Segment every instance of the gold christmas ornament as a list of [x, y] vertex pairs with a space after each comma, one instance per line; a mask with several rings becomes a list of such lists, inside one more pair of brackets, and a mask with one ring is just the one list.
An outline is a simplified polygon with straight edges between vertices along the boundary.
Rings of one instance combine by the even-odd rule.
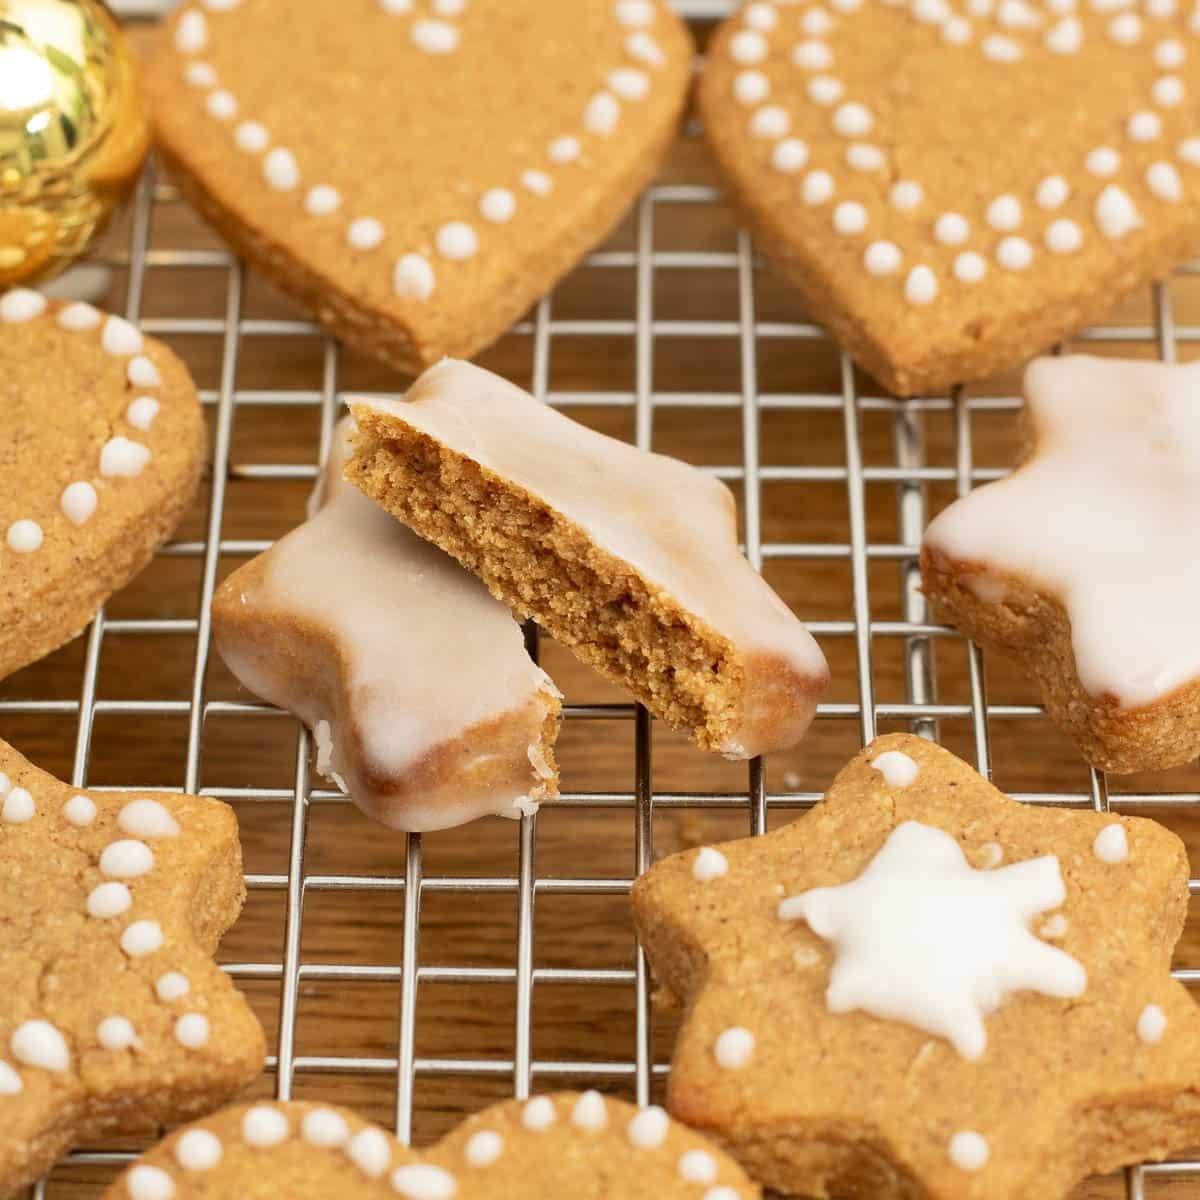
[[111, 14], [99, 0], [0, 0], [0, 287], [51, 275], [82, 253], [103, 226], [137, 174], [148, 147], [148, 132], [134, 59]]

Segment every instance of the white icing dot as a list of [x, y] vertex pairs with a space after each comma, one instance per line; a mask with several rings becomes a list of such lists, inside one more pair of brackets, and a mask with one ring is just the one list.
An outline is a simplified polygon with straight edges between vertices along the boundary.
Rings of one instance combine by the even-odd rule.
[[1083, 235], [1080, 226], [1073, 220], [1066, 218], [1060, 218], [1052, 222], [1047, 228], [1045, 234], [1045, 243], [1052, 252], [1061, 254], [1074, 252], [1082, 245]]
[[936, 277], [931, 269], [925, 265], [918, 265], [909, 272], [905, 282], [905, 295], [910, 304], [922, 306], [931, 303], [936, 297], [938, 290], [938, 285]]
[[155, 984], [155, 992], [160, 1001], [164, 1003], [170, 1003], [182, 998], [190, 992], [190, 984], [186, 976], [178, 972], [167, 972], [158, 978]]
[[347, 242], [352, 248], [365, 251], [378, 247], [384, 238], [384, 230], [381, 222], [374, 218], [368, 217], [363, 217], [352, 220], [347, 228], [346, 237]]
[[725, 855], [715, 848], [706, 846], [701, 848], [694, 861], [692, 869], [693, 878], [701, 882], [707, 882], [724, 876], [728, 873], [729, 865]]
[[274, 147], [263, 159], [263, 174], [270, 187], [279, 191], [291, 191], [298, 187], [300, 180], [299, 168], [292, 152], [284, 147]]
[[1023, 55], [1023, 50], [1019, 42], [1005, 35], [991, 34], [984, 38], [981, 47], [986, 58], [998, 62], [1011, 62], [1019, 60]]
[[752, 29], [742, 29], [733, 35], [729, 44], [730, 56], [734, 62], [746, 65], [760, 63], [766, 58], [768, 51], [767, 41], [760, 31]]
[[553, 1103], [549, 1097], [542, 1096], [533, 1098], [525, 1105], [522, 1115], [522, 1121], [525, 1127], [534, 1131], [543, 1131], [555, 1123], [556, 1115]]
[[8, 775], [0, 771], [0, 796], [5, 795], [12, 789], [12, 783]]
[[77, 827], [86, 827], [94, 821], [97, 811], [95, 803], [88, 797], [84, 795], [75, 795], [63, 805], [63, 815], [68, 822]]
[[1162, 107], [1169, 108], [1176, 107], [1183, 102], [1185, 92], [1183, 84], [1179, 76], [1167, 75], [1156, 80], [1152, 88], [1152, 96], [1155, 103]]
[[434, 0], [433, 9], [437, 15], [445, 17], [454, 17], [462, 15], [467, 6], [467, 0]]
[[493, 188], [484, 193], [480, 200], [479, 209], [482, 217], [492, 223], [501, 224], [506, 223], [512, 219], [516, 211], [516, 197], [510, 190], [502, 188]]
[[812, 7], [801, 16], [800, 27], [803, 33], [819, 37], [825, 36], [832, 32], [835, 27], [835, 21], [822, 7]]
[[230, 91], [221, 89], [214, 91], [207, 97], [206, 106], [208, 113], [216, 119], [224, 121], [232, 119], [238, 111], [238, 105], [236, 99]]
[[139, 355], [130, 359], [126, 372], [129, 382], [139, 387], [157, 387], [162, 383], [161, 376], [157, 368], [149, 358], [143, 355]]
[[655, 20], [655, 9], [652, 0], [618, 0], [615, 9], [615, 14], [619, 23], [628, 28], [638, 28], [652, 25]]
[[260, 153], [265, 150], [269, 144], [269, 134], [265, 126], [256, 121], [248, 120], [239, 123], [236, 127], [234, 133], [235, 146], [247, 153]]
[[394, 290], [401, 298], [425, 301], [434, 293], [436, 282], [434, 271], [428, 260], [421, 255], [409, 253], [401, 257], [395, 265], [393, 279]]
[[503, 1139], [498, 1133], [488, 1130], [481, 1130], [473, 1135], [468, 1141], [465, 1150], [465, 1157], [469, 1166], [476, 1168], [483, 1168], [491, 1165], [498, 1160], [503, 1151]]
[[1121, 159], [1117, 151], [1111, 147], [1103, 146], [1094, 149], [1085, 156], [1085, 168], [1092, 174], [1098, 177], [1107, 177], [1116, 173], [1120, 166]]
[[1168, 162], [1158, 161], [1148, 167], [1146, 173], [1147, 186], [1153, 194], [1166, 201], [1176, 202], [1182, 199], [1183, 195], [1182, 181], [1176, 168]]
[[934, 237], [940, 243], [946, 245], [959, 245], [965, 242], [970, 234], [970, 224], [962, 214], [955, 212], [949, 212], [940, 215], [934, 225]]
[[127, 1018], [120, 1016], [110, 1016], [101, 1020], [97, 1028], [97, 1038], [104, 1049], [115, 1052], [137, 1047], [140, 1043], [132, 1023]]
[[1119, 44], [1126, 45], [1134, 44], [1139, 41], [1142, 33], [1142, 20], [1137, 14], [1130, 12], [1124, 12], [1113, 18], [1108, 27], [1108, 33], [1111, 40]]
[[156, 1167], [145, 1164], [140, 1164], [133, 1167], [129, 1173], [126, 1184], [130, 1200], [172, 1200], [175, 1194], [175, 1186], [168, 1174]]
[[873, 115], [867, 107], [857, 102], [847, 102], [840, 105], [834, 110], [832, 121], [835, 131], [844, 137], [861, 137], [870, 131], [874, 123]]
[[1145, 142], [1153, 140], [1159, 137], [1162, 131], [1162, 125], [1161, 118], [1155, 113], [1148, 110], [1143, 110], [1131, 115], [1126, 126], [1126, 131], [1131, 140], [1138, 142]]
[[680, 1176], [686, 1182], [704, 1185], [715, 1183], [718, 1172], [718, 1166], [714, 1157], [703, 1149], [693, 1149], [686, 1152], [680, 1157], [677, 1168]]
[[620, 117], [620, 104], [612, 94], [606, 91], [600, 91], [590, 99], [585, 109], [583, 120], [584, 127], [588, 132], [601, 136], [609, 136], [616, 130]]
[[128, 911], [132, 904], [132, 896], [129, 889], [125, 884], [113, 880], [99, 885], [89, 893], [86, 903], [86, 912], [92, 917], [98, 919], [108, 919], [122, 914]]
[[435, 239], [436, 248], [443, 258], [453, 261], [464, 261], [474, 256], [478, 250], [478, 237], [473, 228], [465, 222], [455, 221], [443, 225], [437, 232]]
[[1110, 183], [1102, 191], [1096, 201], [1094, 213], [1098, 226], [1106, 236], [1115, 239], [1120, 238], [1140, 227], [1143, 223], [1133, 201], [1124, 190]]
[[734, 79], [734, 95], [738, 102], [748, 107], [760, 104], [770, 93], [770, 84], [767, 76], [758, 70], [749, 69], [739, 72]]
[[7, 794], [0, 809], [0, 819], [9, 824], [24, 824], [31, 820], [36, 814], [36, 806], [31, 793], [23, 787], [13, 787]]
[[773, 168], [782, 173], [794, 173], [800, 171], [807, 164], [809, 157], [808, 145], [802, 140], [795, 138], [785, 138], [775, 145], [772, 155]]
[[0, 1058], [0, 1096], [13, 1095], [19, 1094], [23, 1089], [23, 1081], [15, 1069], [8, 1063]]
[[912, 11], [917, 20], [929, 24], [942, 24], [950, 18], [951, 14], [950, 4], [946, 0], [913, 0]]
[[130, 424], [144, 431], [149, 431], [160, 409], [159, 400], [149, 396], [142, 396], [134, 399], [126, 409], [125, 418]]
[[1000, 865], [1004, 859], [1003, 849], [999, 843], [994, 841], [983, 844], [980, 848], [979, 858], [982, 869], [992, 869]]
[[636, 68], [618, 68], [609, 73], [607, 82], [610, 89], [620, 98], [630, 101], [640, 101], [648, 95], [650, 88], [650, 79], [646, 73]]
[[550, 159], [554, 162], [562, 164], [569, 163], [579, 158], [581, 147], [578, 139], [570, 135], [557, 138], [549, 145], [548, 152]]
[[1029, 6], [1024, 0], [1002, 0], [996, 12], [998, 22], [1006, 28], [1015, 29], [1031, 29], [1039, 27], [1043, 21], [1042, 15]]
[[16, 288], [0, 294], [0, 321], [7, 323], [22, 323], [34, 319], [44, 311], [47, 302], [44, 296], [32, 289]]
[[741, 1069], [748, 1065], [753, 1057], [755, 1046], [755, 1037], [749, 1030], [742, 1027], [732, 1027], [723, 1031], [718, 1037], [714, 1046], [714, 1055], [719, 1066], [726, 1069]]
[[1052, 175], [1044, 178], [1040, 181], [1036, 191], [1036, 202], [1042, 209], [1054, 209], [1060, 207], [1069, 197], [1070, 189], [1066, 180], [1061, 175]]
[[1154, 59], [1156, 65], [1166, 70], [1173, 70], [1181, 67], [1186, 58], [1186, 51], [1182, 42], [1177, 38], [1168, 38], [1159, 42], [1155, 48]]
[[1067, 931], [1069, 927], [1067, 919], [1061, 912], [1050, 917], [1041, 927], [1039, 931], [1039, 936], [1045, 939], [1054, 939], [1062, 937]]
[[30, 519], [20, 519], [10, 525], [6, 534], [6, 541], [11, 550], [18, 553], [31, 553], [37, 551], [43, 544], [44, 536], [41, 526], [36, 522]]
[[131, 924], [124, 930], [120, 942], [122, 950], [131, 957], [144, 957], [157, 951], [164, 944], [164, 936], [160, 925], [155, 920], [139, 920]]
[[810, 99], [817, 104], [827, 107], [837, 103], [844, 94], [844, 86], [840, 80], [832, 76], [824, 75], [818, 75], [811, 78], [808, 82], [806, 90]]
[[821, 71], [828, 70], [833, 64], [833, 54], [825, 42], [815, 39], [805, 39], [798, 43], [792, 51], [792, 60], [795, 65], [807, 70]]
[[391, 1148], [387, 1138], [380, 1130], [367, 1127], [354, 1136], [347, 1147], [347, 1154], [359, 1169], [372, 1178], [377, 1178], [384, 1174], [391, 1162]]
[[666, 1113], [661, 1107], [651, 1106], [640, 1111], [630, 1122], [627, 1128], [627, 1134], [630, 1141], [635, 1147], [645, 1150], [657, 1149], [665, 1141], [669, 1128], [669, 1120]]
[[973, 1131], [960, 1131], [953, 1136], [949, 1144], [949, 1156], [954, 1165], [965, 1171], [976, 1172], [986, 1165], [990, 1154], [988, 1143], [981, 1135]]
[[837, 11], [846, 13], [858, 11], [862, 6], [865, 0], [829, 0], [831, 6]]
[[707, 1190], [703, 1195], [702, 1200], [741, 1200], [741, 1196], [739, 1192], [731, 1187], [722, 1185]]
[[1139, 1017], [1136, 1028], [1138, 1036], [1145, 1044], [1156, 1044], [1161, 1041], [1165, 1033], [1168, 1022], [1164, 1010], [1158, 1005], [1150, 1004], [1143, 1009]]
[[328, 215], [336, 211], [341, 206], [341, 195], [337, 189], [328, 185], [316, 185], [307, 192], [304, 203], [306, 211], [311, 215], [318, 216]]
[[301, 1130], [303, 1138], [309, 1143], [323, 1147], [342, 1147], [349, 1141], [350, 1131], [345, 1119], [335, 1110], [328, 1108], [319, 1108], [310, 1111], [304, 1115]]
[[[821, 170], [814, 170], [807, 174], [803, 182], [801, 192], [802, 198], [807, 205], [814, 206], [826, 203], [835, 193], [835, 184], [833, 178], [828, 171]], [[1199, 149], [1200, 139], [1197, 139]]]
[[191, 1129], [182, 1134], [175, 1145], [174, 1151], [176, 1160], [183, 1169], [194, 1171], [211, 1170], [219, 1164], [223, 1156], [223, 1148], [219, 1138], [208, 1130], [200, 1129]]
[[608, 1116], [603, 1096], [595, 1090], [588, 1090], [581, 1095], [573, 1108], [571, 1119], [575, 1126], [592, 1132], [606, 1129], [608, 1122]]
[[100, 855], [99, 866], [102, 873], [113, 878], [134, 878], [148, 873], [154, 866], [154, 854], [148, 845], [141, 841], [132, 839], [122, 839], [109, 844]]
[[189, 62], [185, 67], [184, 76], [187, 83], [193, 87], [202, 88], [208, 88], [215, 87], [218, 81], [217, 75], [213, 67], [208, 62]]
[[211, 1034], [210, 1022], [207, 1017], [199, 1013], [188, 1013], [179, 1017], [175, 1023], [174, 1034], [176, 1041], [187, 1049], [200, 1049], [209, 1042]]
[[747, 5], [743, 11], [742, 16], [747, 26], [765, 32], [775, 29], [778, 23], [778, 15], [773, 5], [763, 2], [756, 2]]
[[1073, 16], [1068, 16], [1059, 21], [1047, 31], [1044, 41], [1048, 49], [1057, 54], [1075, 54], [1080, 48], [1083, 41], [1083, 27], [1079, 19]]
[[24, 1065], [58, 1073], [64, 1072], [70, 1067], [70, 1052], [63, 1034], [52, 1024], [44, 1020], [31, 1020], [23, 1023], [13, 1033], [10, 1040], [10, 1049], [17, 1061]]
[[411, 40], [423, 52], [433, 55], [443, 55], [453, 53], [458, 47], [460, 35], [458, 29], [451, 23], [440, 20], [424, 18], [414, 22], [410, 29]]
[[790, 128], [791, 120], [787, 110], [775, 104], [757, 109], [752, 116], [750, 122], [750, 131], [754, 137], [776, 139], [784, 137]]
[[1119, 864], [1128, 858], [1129, 850], [1127, 837], [1123, 825], [1116, 822], [1105, 827], [1096, 837], [1093, 843], [1094, 854], [1102, 861], [1109, 864]]
[[522, 186], [528, 191], [539, 196], [549, 195], [553, 188], [553, 182], [550, 176], [543, 172], [536, 170], [525, 170], [521, 176]]
[[655, 40], [651, 35], [645, 32], [636, 32], [626, 37], [625, 48], [630, 57], [656, 67], [662, 66], [665, 61], [665, 56]]
[[120, 811], [117, 822], [120, 830], [144, 838], [164, 838], [177, 836], [180, 832], [180, 826], [169, 810], [161, 803], [152, 799], [138, 799], [125, 804]]
[[98, 327], [102, 319], [101, 313], [93, 306], [84, 302], [74, 302], [67, 305], [59, 311], [58, 320], [60, 327], [73, 331], [81, 331], [88, 330]]
[[1017, 236], [1007, 236], [1001, 240], [996, 250], [996, 257], [1001, 266], [1009, 270], [1026, 270], [1032, 262], [1034, 254], [1032, 245], [1024, 238]]
[[873, 171], [882, 169], [885, 164], [885, 157], [883, 151], [872, 144], [860, 142], [856, 142], [848, 146], [845, 152], [846, 163], [853, 169], [863, 171]]
[[947, 42], [954, 45], [963, 45], [970, 41], [973, 34], [973, 28], [970, 22], [961, 16], [954, 16], [943, 25], [941, 32], [943, 39]]
[[870, 765], [882, 774], [887, 786], [895, 788], [909, 787], [919, 775], [919, 766], [911, 757], [903, 752], [891, 750], [881, 753], [872, 760]]
[[1189, 165], [1200, 166], [1200, 137], [1190, 137], [1179, 143], [1176, 151], [1179, 158]]
[[144, 341], [143, 336], [136, 326], [119, 316], [109, 315], [104, 323], [101, 338], [102, 348], [111, 355], [124, 357], [136, 354], [142, 350]]
[[207, 23], [203, 13], [194, 9], [183, 11], [175, 32], [175, 46], [181, 53], [190, 54], [196, 53], [204, 49], [208, 43]]
[[901, 267], [902, 255], [898, 246], [891, 241], [881, 240], [870, 243], [866, 248], [863, 260], [865, 269], [873, 276], [883, 276], [893, 274]]
[[457, 1192], [457, 1185], [453, 1176], [441, 1168], [426, 1164], [413, 1164], [397, 1168], [392, 1174], [392, 1185], [395, 1190], [410, 1200], [449, 1200]]
[[894, 184], [890, 192], [890, 201], [893, 207], [900, 211], [910, 211], [920, 206], [924, 200], [924, 191], [920, 184], [913, 181], [902, 180]]
[[844, 235], [851, 235], [860, 233], [867, 228], [868, 220], [868, 214], [864, 206], [857, 202], [847, 201], [838, 204], [835, 208], [833, 214], [833, 224], [836, 231]]
[[1019, 228], [1022, 218], [1021, 204], [1015, 195], [1005, 194], [994, 199], [988, 206], [986, 212], [986, 218], [989, 225], [994, 229], [1000, 231], [1011, 231]]
[[242, 1122], [242, 1136], [247, 1145], [257, 1148], [270, 1148], [283, 1142], [290, 1135], [290, 1127], [286, 1115], [277, 1109], [264, 1105], [256, 1105], [244, 1114]]

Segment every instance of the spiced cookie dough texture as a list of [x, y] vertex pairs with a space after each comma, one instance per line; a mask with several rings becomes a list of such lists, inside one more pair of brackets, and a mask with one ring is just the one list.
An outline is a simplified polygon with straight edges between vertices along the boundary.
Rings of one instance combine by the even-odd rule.
[[206, 438], [198, 395], [185, 366], [171, 351], [124, 320], [82, 303], [50, 303], [37, 291], [16, 289], [0, 294], [0, 594], [0, 679], [49, 653], [79, 634], [106, 600], [139, 573], [174, 530], [193, 498], [204, 462]]
[[1096, 767], [1118, 773], [1168, 768], [1200, 755], [1200, 563], [1197, 553], [1200, 497], [1200, 367], [1073, 356], [1036, 360], [1024, 376], [1028, 454], [1012, 476], [974, 491], [945, 510], [927, 529], [922, 552], [922, 584], [934, 607], [987, 649], [1014, 657], [1039, 686], [1048, 713]]
[[351, 404], [360, 429], [346, 477], [379, 505], [472, 570], [520, 616], [532, 616], [583, 661], [626, 688], [668, 725], [687, 730], [699, 746], [738, 759], [793, 746], [809, 726], [829, 674], [823, 655], [801, 623], [739, 551], [735, 504], [725, 485], [677, 459], [650, 454], [582, 426], [495, 375], [465, 363], [446, 361], [420, 377], [405, 401], [369, 400]]
[[245, 896], [236, 817], [224, 803], [187, 795], [74, 789], [41, 771], [0, 740], [0, 990], [5, 998], [0, 1014], [0, 1196], [10, 1196], [35, 1180], [73, 1145], [194, 1118], [229, 1100], [261, 1071], [266, 1053], [263, 1032], [243, 998], [211, 958], [222, 935], [236, 920]]
[[185, 193], [231, 243], [342, 340], [400, 369], [417, 372], [448, 353], [468, 357], [496, 339], [611, 231], [652, 176], [675, 135], [690, 83], [694, 45], [666, 0], [481, 0], [435, 4], [390, 0], [188, 0], [167, 21], [144, 75], [157, 139]]
[[633, 887], [634, 919], [659, 983], [686, 1008], [667, 1090], [671, 1114], [722, 1144], [762, 1184], [788, 1194], [948, 1200], [1017, 1200], [1065, 1197], [1082, 1177], [1178, 1151], [1200, 1140], [1200, 1009], [1169, 970], [1186, 915], [1189, 869], [1178, 837], [1149, 820], [1015, 803], [946, 750], [915, 736], [891, 735], [873, 741], [840, 772], [821, 803], [799, 821], [767, 836], [676, 854], [652, 867]]
[[213, 602], [214, 637], [222, 657], [244, 685], [262, 697], [296, 713], [316, 734], [319, 770], [341, 784], [364, 812], [393, 828], [416, 832], [455, 826], [489, 813], [518, 817], [558, 794], [553, 748], [561, 711], [560, 695], [549, 677], [531, 661], [511, 613], [452, 559], [399, 524], [341, 478], [350, 453], [351, 418], [341, 421], [306, 522], [233, 574], [219, 587]]
[[1106, 313], [1117, 299], [1161, 276], [1200, 247], [1200, 135], [1194, 102], [1200, 89], [1200, 31], [1187, 4], [1046, 4], [1025, 0], [787, 3], [757, 1], [743, 6], [713, 37], [697, 93], [708, 140], [760, 245], [862, 367], [900, 395], [934, 391], [1013, 367]]
[[302, 1102], [254, 1104], [229, 1108], [174, 1134], [141, 1157], [106, 1193], [106, 1200], [169, 1200], [230, 1195], [253, 1200], [324, 1198], [336, 1194], [410, 1200], [494, 1200], [571, 1195], [586, 1200], [759, 1200], [760, 1190], [730, 1158], [656, 1108], [640, 1109], [593, 1092], [555, 1094], [497, 1104], [470, 1118], [428, 1151], [416, 1152], [348, 1110]]

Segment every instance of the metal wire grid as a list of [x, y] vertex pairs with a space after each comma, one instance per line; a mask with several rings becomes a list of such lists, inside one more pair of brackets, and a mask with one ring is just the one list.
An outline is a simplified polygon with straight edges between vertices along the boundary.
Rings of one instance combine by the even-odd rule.
[[[219, 387], [201, 394], [216, 415], [211, 492], [205, 540], [173, 542], [161, 554], [200, 560], [202, 575], [197, 619], [108, 619], [102, 611], [89, 628], [79, 700], [0, 699], [0, 714], [65, 714], [78, 717], [72, 783], [86, 785], [95, 719], [102, 714], [187, 716], [185, 790], [237, 801], [273, 800], [292, 804], [287, 873], [247, 875], [248, 889], [285, 892], [286, 918], [281, 961], [227, 964], [234, 979], [279, 981], [281, 998], [276, 1052], [268, 1060], [280, 1100], [291, 1097], [297, 1072], [395, 1076], [395, 1132], [406, 1141], [411, 1133], [416, 1078], [427, 1075], [507, 1076], [518, 1099], [565, 1076], [631, 1081], [638, 1103], [649, 1103], [652, 1081], [668, 1069], [652, 1057], [649, 978], [640, 948], [632, 969], [534, 968], [533, 912], [538, 895], [626, 893], [631, 878], [577, 879], [536, 874], [537, 817], [520, 820], [517, 875], [472, 879], [423, 874], [421, 836], [407, 837], [403, 876], [320, 875], [305, 871], [309, 816], [313, 803], [345, 802], [345, 796], [311, 786], [309, 735], [298, 736], [292, 789], [199, 788], [205, 722], [279, 716], [269, 705], [207, 700], [204, 685], [211, 651], [209, 610], [220, 556], [258, 554], [270, 543], [224, 538], [226, 487], [232, 479], [314, 479], [331, 437], [340, 402], [338, 346], [308, 322], [243, 318], [246, 267], [226, 252], [150, 249], [154, 206], [174, 202], [173, 190], [156, 183], [151, 166], [136, 191], [128, 250], [110, 261], [129, 268], [125, 316], [139, 321], [148, 271], [181, 267], [225, 275], [224, 316], [141, 320], [144, 331], [158, 336], [215, 335], [223, 340]], [[917, 554], [926, 519], [927, 484], [952, 481], [959, 495], [1003, 473], [973, 465], [972, 414], [1019, 408], [1017, 397], [929, 397], [903, 401], [859, 392], [850, 360], [841, 356], [841, 394], [759, 394], [757, 354], [761, 340], [827, 338], [814, 323], [757, 320], [755, 306], [756, 259], [745, 232], [732, 253], [656, 250], [655, 213], [661, 205], [717, 205], [719, 193], [703, 186], [656, 186], [638, 200], [635, 249], [593, 253], [589, 267], [634, 269], [637, 300], [628, 318], [558, 320], [549, 296], [517, 330], [533, 339], [533, 391], [556, 407], [619, 406], [634, 409], [636, 444], [651, 448], [655, 411], [675, 407], [741, 410], [742, 461], [713, 471], [743, 486], [745, 551], [757, 569], [770, 559], [849, 561], [854, 607], [847, 619], [809, 623], [817, 638], [852, 638], [859, 663], [857, 701], [820, 704], [818, 718], [857, 721], [865, 743], [881, 721], [904, 721], [912, 731], [934, 739], [944, 718], [969, 718], [979, 770], [990, 773], [989, 721], [1038, 716], [1038, 706], [987, 703], [981, 652], [969, 646], [969, 704], [937, 702], [932, 641], [959, 635], [931, 621], [919, 587]], [[653, 811], [674, 807], [743, 809], [753, 834], [766, 832], [768, 808], [805, 808], [820, 798], [817, 792], [767, 792], [762, 761], [751, 761], [744, 793], [656, 792], [652, 789], [650, 719], [640, 705], [566, 705], [567, 721], [624, 717], [634, 726], [635, 780], [633, 792], [566, 792], [568, 805], [631, 810], [635, 824], [635, 870], [639, 874], [651, 864]], [[636, 1007], [633, 1056], [620, 1062], [534, 1060], [532, 1048], [534, 988], [565, 983], [634, 988]], [[314, 981], [397, 981], [401, 997], [396, 1055], [376, 1058], [298, 1055], [295, 1046], [300, 983]], [[512, 1057], [504, 1059], [417, 1058], [415, 1051], [418, 988], [424, 983], [505, 983], [515, 987], [516, 1013]], [[399, 967], [302, 962], [304, 899], [310, 892], [349, 890], [401, 892], [405, 915]], [[436, 892], [517, 894], [517, 942], [515, 967], [440, 966], [420, 963], [421, 896]], [[189, 700], [105, 700], [96, 695], [100, 654], [105, 638], [158, 634], [195, 639]], [[847, 489], [849, 540], [844, 543], [770, 543], [761, 533], [761, 485], [780, 481], [825, 482]], [[308, 404], [320, 408], [319, 452], [313, 462], [280, 465], [232, 462], [231, 437], [238, 407]], [[656, 342], [677, 337], [738, 339], [742, 383], [739, 392], [655, 392], [652, 381]], [[634, 391], [564, 392], [549, 388], [553, 338], [565, 336], [632, 338], [637, 359]], [[760, 460], [760, 415], [770, 410], [841, 413], [844, 431], [845, 466], [764, 466]], [[323, 378], [320, 390], [239, 390], [235, 384], [242, 341], [265, 336], [323, 339]], [[658, 269], [735, 272], [739, 307], [728, 320], [666, 320], [654, 315], [654, 275]], [[1115, 342], [1154, 341], [1163, 361], [1173, 361], [1179, 341], [1200, 341], [1200, 329], [1174, 325], [1169, 284], [1153, 295], [1154, 326], [1107, 326], [1082, 332], [1081, 340]], [[905, 638], [905, 702], [879, 703], [874, 696], [873, 638]], [[882, 558], [901, 565], [902, 620], [872, 621], [867, 565]], [[867, 539], [865, 486], [876, 481], [896, 484], [899, 541], [893, 545]], [[952, 412], [958, 449], [954, 468], [927, 466], [923, 413]], [[870, 411], [891, 414], [895, 465], [864, 465], [859, 418]], [[1128, 1200], [1144, 1198], [1148, 1181], [1170, 1175], [1200, 1178], [1200, 1160], [1130, 1167], [1124, 1179]], [[1093, 770], [1089, 792], [1014, 794], [1028, 802], [1109, 808], [1106, 780]], [[1121, 794], [1121, 808], [1200, 804], [1200, 794]], [[81, 1164], [123, 1163], [127, 1154], [79, 1152], [68, 1161]], [[692, 18], [714, 16], [714, 0], [680, 0], [679, 9]], [[1176, 979], [1200, 985], [1199, 970], [1176, 970]], [[44, 1179], [32, 1191], [39, 1200], [50, 1193]]]

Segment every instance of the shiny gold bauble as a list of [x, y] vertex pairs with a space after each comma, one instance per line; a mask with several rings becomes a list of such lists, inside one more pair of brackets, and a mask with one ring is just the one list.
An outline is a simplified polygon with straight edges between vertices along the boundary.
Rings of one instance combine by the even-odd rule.
[[85, 250], [136, 177], [148, 147], [148, 131], [134, 59], [113, 17], [99, 0], [0, 0], [0, 287], [52, 275]]

